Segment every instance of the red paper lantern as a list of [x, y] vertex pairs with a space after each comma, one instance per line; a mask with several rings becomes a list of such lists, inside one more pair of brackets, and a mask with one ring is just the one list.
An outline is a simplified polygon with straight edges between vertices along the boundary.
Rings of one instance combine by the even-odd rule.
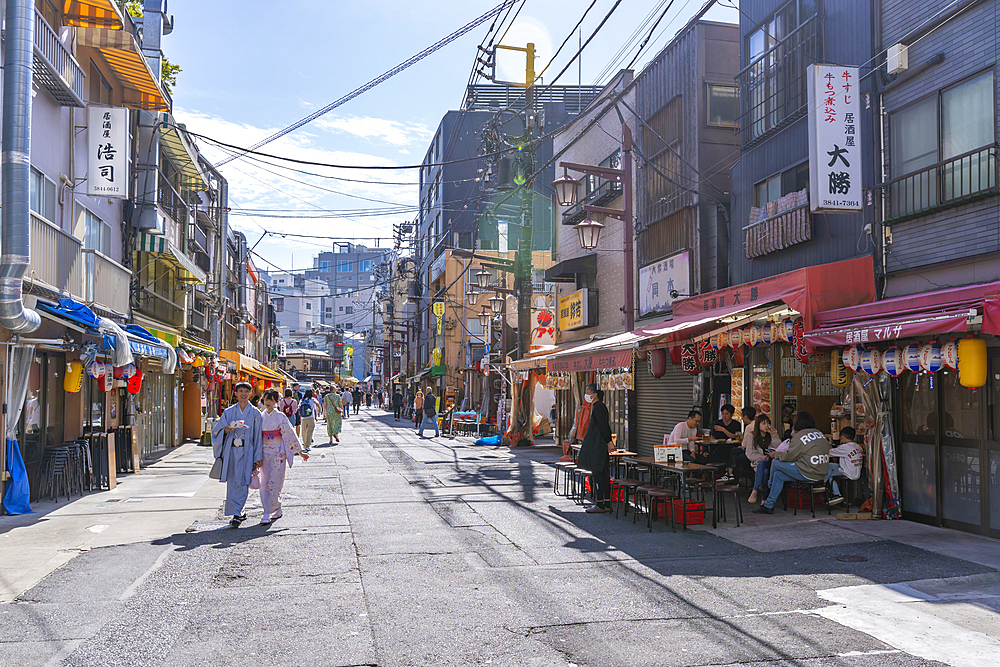
[[690, 374], [698, 374], [702, 369], [698, 356], [698, 345], [694, 343], [686, 343], [681, 346], [681, 366], [684, 371]]
[[113, 379], [119, 379], [124, 376], [125, 368], [116, 365], [113, 369]]
[[666, 372], [666, 350], [661, 348], [647, 351], [647, 359], [650, 373], [654, 377], [663, 377]]
[[682, 361], [681, 352], [681, 348], [678, 346], [668, 348], [670, 352], [671, 361], [673, 365], [681, 365]]
[[134, 395], [138, 394], [141, 389], [143, 374], [142, 370], [137, 368], [134, 374], [129, 378], [127, 388], [128, 393]]
[[800, 317], [793, 323], [793, 346], [795, 355], [801, 363], [808, 364], [810, 360], [810, 356], [804, 340], [804, 325]]
[[733, 350], [733, 362], [736, 367], [743, 367], [745, 362], [745, 357], [743, 347], [739, 347]]

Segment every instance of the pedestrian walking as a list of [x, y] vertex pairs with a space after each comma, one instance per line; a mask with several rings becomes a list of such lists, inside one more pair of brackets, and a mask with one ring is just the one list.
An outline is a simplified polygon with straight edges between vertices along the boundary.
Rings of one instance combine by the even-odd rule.
[[324, 400], [324, 410], [326, 418], [326, 426], [329, 439], [328, 444], [332, 444], [334, 439], [339, 443], [339, 434], [342, 429], [342, 421], [341, 406], [342, 396], [334, 392], [330, 392]]
[[439, 437], [440, 434], [437, 419], [437, 401], [436, 397], [433, 393], [432, 387], [428, 386], [425, 393], [423, 403], [423, 419], [418, 430], [418, 436], [422, 437], [424, 428], [432, 424], [435, 432], [435, 437]]
[[416, 393], [413, 403], [412, 419], [413, 419], [415, 428], [418, 428], [423, 418], [423, 407], [424, 399], [422, 391], [418, 390]]
[[263, 464], [262, 439], [262, 414], [249, 402], [252, 391], [250, 383], [238, 382], [235, 387], [236, 403], [227, 408], [215, 425], [212, 432], [213, 453], [217, 459], [221, 459], [220, 481], [227, 483], [225, 514], [232, 516], [230, 527], [237, 528], [246, 518], [244, 508], [253, 471]]
[[352, 396], [354, 409], [354, 414], [357, 415], [360, 408], [361, 403], [363, 399], [363, 394], [360, 388], [355, 388]]
[[350, 417], [350, 406], [352, 402], [352, 392], [345, 386], [341, 394], [341, 404], [343, 411], [343, 418], [346, 419]]
[[285, 389], [283, 398], [278, 402], [277, 407], [289, 420], [290, 425], [295, 426], [299, 424], [297, 413], [299, 405], [298, 401], [294, 396], [292, 389]]
[[368, 410], [372, 407], [372, 393], [369, 389], [365, 394], [365, 405]]
[[586, 510], [587, 513], [607, 513], [611, 507], [610, 454], [613, 443], [608, 410], [603, 401], [604, 392], [594, 383], [586, 386], [584, 399], [592, 405], [589, 427], [582, 443], [577, 466], [592, 471], [594, 505]]
[[403, 398], [401, 392], [397, 387], [394, 392], [392, 396], [392, 403], [394, 414], [394, 420], [399, 421], [401, 414], [403, 403]]
[[313, 394], [313, 390], [310, 389], [305, 391], [303, 399], [300, 403], [298, 413], [301, 420], [301, 426], [302, 440], [304, 451], [308, 452], [312, 444], [312, 440], [316, 425], [316, 415], [319, 411], [319, 403]]
[[297, 406], [304, 394], [298, 382], [293, 382], [291, 386], [292, 396], [296, 402], [296, 413], [294, 416], [294, 423], [296, 435], [300, 435], [300, 419], [297, 414]]
[[302, 451], [299, 439], [285, 415], [276, 409], [279, 399], [279, 393], [275, 390], [267, 390], [263, 396], [264, 410], [262, 414], [262, 442], [263, 462], [260, 468], [260, 496], [264, 512], [259, 525], [268, 525], [283, 516], [280, 499], [284, 481], [286, 467], [292, 467], [294, 455], [300, 455], [305, 462], [310, 456]]

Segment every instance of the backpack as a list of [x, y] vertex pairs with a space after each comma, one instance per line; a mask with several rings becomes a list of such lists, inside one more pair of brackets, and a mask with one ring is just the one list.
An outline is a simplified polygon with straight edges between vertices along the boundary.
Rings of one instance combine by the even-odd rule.
[[294, 418], [295, 412], [293, 405], [294, 401], [290, 402], [288, 398], [282, 399], [282, 412], [290, 419]]
[[430, 396], [424, 398], [424, 414], [428, 417], [434, 417], [436, 414], [436, 410], [435, 406], [436, 402], [436, 398], [434, 396]]
[[309, 418], [313, 417], [312, 399], [307, 399], [302, 402], [299, 408], [299, 413], [300, 417], [305, 418]]

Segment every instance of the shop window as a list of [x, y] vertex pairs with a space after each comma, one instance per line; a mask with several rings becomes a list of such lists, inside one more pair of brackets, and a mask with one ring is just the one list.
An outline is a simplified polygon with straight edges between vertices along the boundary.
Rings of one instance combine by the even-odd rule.
[[937, 393], [931, 388], [931, 376], [924, 374], [915, 376], [914, 380], [903, 383], [902, 413], [903, 417], [902, 434], [904, 439], [931, 444], [935, 442], [938, 432], [938, 404]]
[[980, 405], [982, 393], [981, 388], [971, 388], [965, 387], [955, 382], [956, 376], [955, 371], [942, 371], [940, 379], [941, 386], [942, 418], [942, 435], [945, 440], [969, 440], [978, 441], [981, 437]]
[[991, 69], [890, 115], [890, 156], [892, 180], [886, 185], [891, 219], [916, 214], [958, 201], [998, 191], [994, 75]]
[[707, 84], [707, 125], [714, 127], [735, 127], [737, 123], [738, 109], [738, 90], [735, 86]]

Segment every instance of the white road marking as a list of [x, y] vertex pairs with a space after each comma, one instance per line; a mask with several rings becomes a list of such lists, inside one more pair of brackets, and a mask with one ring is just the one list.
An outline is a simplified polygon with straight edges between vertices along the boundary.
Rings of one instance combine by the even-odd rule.
[[905, 584], [890, 585], [867, 585], [837, 588], [818, 591], [820, 597], [836, 604], [829, 607], [812, 610], [813, 613], [869, 635], [906, 653], [930, 660], [935, 660], [953, 667], [981, 667], [988, 664], [995, 664], [996, 656], [1000, 654], [1000, 641], [985, 634], [956, 625], [924, 611], [909, 603], [935, 601], [941, 602], [940, 598], [919, 591]]
[[102, 532], [106, 529], [110, 527], [109, 525], [97, 524], [98, 525], [93, 525], [87, 528], [88, 531], [98, 534]]
[[156, 560], [151, 567], [132, 583], [122, 594], [119, 599], [123, 601], [131, 597], [152, 573], [161, 567], [175, 548], [174, 544], [166, 547]]

